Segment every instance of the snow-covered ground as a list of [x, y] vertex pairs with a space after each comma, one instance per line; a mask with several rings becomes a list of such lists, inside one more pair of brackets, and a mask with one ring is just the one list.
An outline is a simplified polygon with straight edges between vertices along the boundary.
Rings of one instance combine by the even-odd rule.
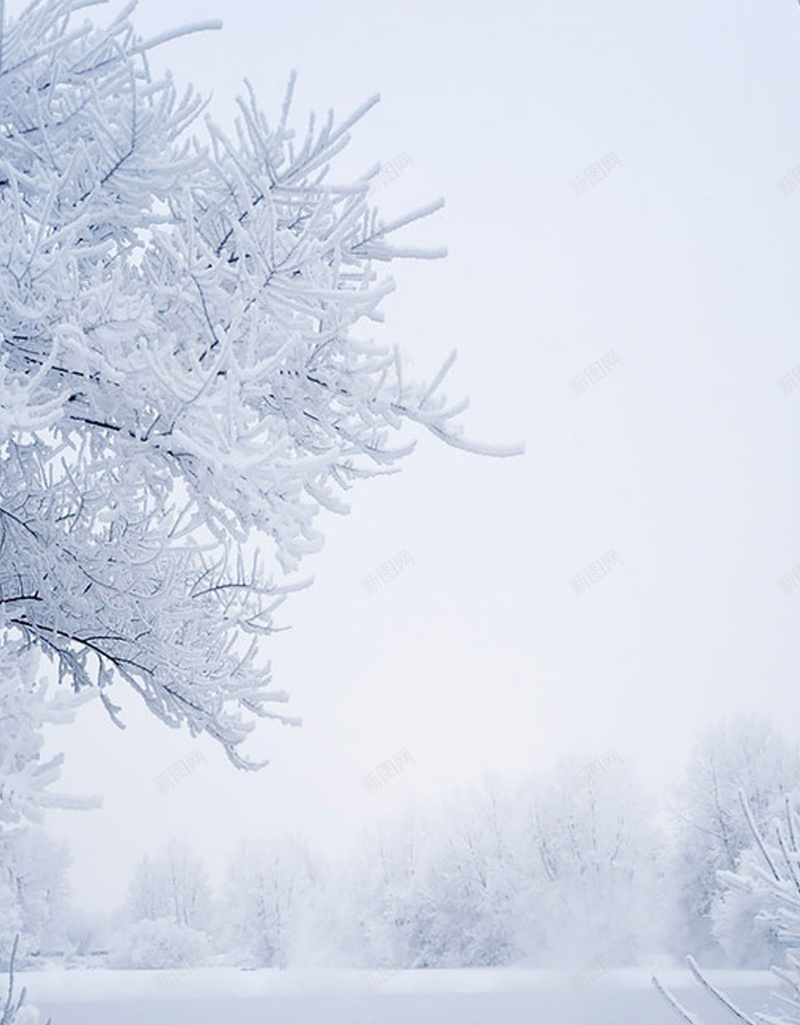
[[[473, 1025], [676, 1025], [678, 1019], [651, 986], [649, 970], [635, 969], [613, 971], [580, 991], [571, 986], [568, 972], [533, 970], [466, 970], [402, 971], [369, 990], [364, 971], [242, 970], [219, 968], [195, 970], [176, 980], [159, 971], [54, 970], [18, 975], [20, 984], [28, 987], [30, 1001], [52, 1016], [54, 1025], [274, 1025]], [[709, 972], [707, 977], [747, 1010], [762, 1009], [775, 980], [768, 972], [718, 972]], [[724, 1020], [687, 971], [659, 970], [658, 977], [684, 1004], [702, 1015], [707, 1025], [720, 1025]]]

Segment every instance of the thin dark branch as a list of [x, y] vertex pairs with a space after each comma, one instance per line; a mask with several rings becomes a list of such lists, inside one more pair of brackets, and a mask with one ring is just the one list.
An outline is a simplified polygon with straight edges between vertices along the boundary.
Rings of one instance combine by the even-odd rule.
[[[43, 631], [84, 646], [119, 669], [124, 665], [129, 665], [149, 675], [153, 675], [153, 671], [130, 659], [117, 655], [113, 655], [94, 643], [90, 640], [56, 628], [22, 619], [11, 619], [10, 622], [32, 631]], [[56, 651], [61, 650], [50, 642]]]

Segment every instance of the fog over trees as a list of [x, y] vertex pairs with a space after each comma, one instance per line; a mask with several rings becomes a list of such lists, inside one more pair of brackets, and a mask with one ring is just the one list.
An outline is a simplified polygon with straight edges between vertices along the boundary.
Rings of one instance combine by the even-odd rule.
[[[22, 958], [53, 956], [132, 967], [160, 967], [189, 954], [199, 963], [245, 964], [255, 967], [319, 966], [371, 968], [387, 960], [399, 968], [522, 966], [559, 967], [588, 962], [612, 949], [620, 965], [644, 964], [656, 954], [679, 960], [689, 952], [708, 967], [769, 968], [798, 940], [792, 924], [796, 898], [780, 894], [800, 869], [793, 851], [794, 819], [800, 800], [798, 748], [765, 721], [740, 717], [701, 735], [670, 801], [645, 791], [622, 759], [610, 772], [577, 785], [587, 761], [564, 758], [552, 770], [510, 782], [491, 777], [440, 802], [414, 806], [354, 837], [348, 855], [334, 858], [300, 837], [276, 837], [272, 842], [243, 840], [232, 855], [223, 884], [213, 891], [200, 852], [179, 841], [144, 855], [131, 874], [127, 899], [108, 920], [89, 922], [69, 903], [66, 851], [33, 825], [0, 850], [6, 887], [0, 890], [9, 912], [6, 941], [24, 924]], [[777, 838], [768, 877], [755, 833]], [[773, 833], [780, 816], [783, 833]]]
[[[238, 771], [265, 769], [249, 745], [257, 728], [302, 724], [283, 686], [288, 667], [270, 662], [279, 606], [313, 581], [300, 575], [308, 557], [323, 551], [328, 514], [346, 515], [356, 483], [398, 472], [422, 436], [482, 458], [520, 456], [524, 445], [469, 439], [462, 420], [468, 399], [449, 400], [443, 389], [455, 352], [427, 380], [413, 377], [397, 348], [373, 340], [400, 262], [438, 260], [447, 250], [420, 246], [405, 230], [440, 210], [439, 200], [384, 221], [369, 194], [381, 164], [340, 180], [336, 162], [377, 95], [337, 122], [333, 112], [299, 132], [293, 127], [294, 73], [273, 118], [248, 82], [228, 130], [208, 116], [209, 100], [151, 67], [152, 51], [170, 40], [221, 27], [209, 20], [143, 39], [131, 23], [135, 2], [93, 19], [101, 0], [36, 0], [12, 18], [0, 0], [0, 969], [105, 968], [125, 971], [198, 967], [412, 969], [628, 967], [688, 963], [733, 1020], [755, 1025], [800, 1024], [800, 740], [764, 719], [734, 717], [702, 733], [669, 795], [650, 792], [637, 780], [634, 764], [612, 749], [608, 764], [578, 751], [541, 771], [462, 787], [437, 803], [424, 801], [352, 838], [348, 853], [334, 858], [307, 837], [276, 831], [269, 839], [242, 838], [215, 886], [200, 851], [180, 837], [159, 849], [145, 836], [120, 905], [97, 916], [77, 906], [70, 889], [71, 851], [47, 832], [47, 809], [90, 813], [101, 797], [61, 791], [62, 755], [44, 757], [45, 745], [91, 701], [102, 705], [110, 728], [125, 728], [122, 693], [139, 702], [161, 726], [215, 742]], [[706, 968], [773, 969], [787, 1000], [778, 1015], [749, 1017], [709, 985]], [[11, 978], [0, 1025], [41, 1025], [40, 1013], [17, 994]], [[657, 982], [678, 1017], [696, 1025], [700, 1020]], [[484, 543], [506, 523], [498, 500]]]

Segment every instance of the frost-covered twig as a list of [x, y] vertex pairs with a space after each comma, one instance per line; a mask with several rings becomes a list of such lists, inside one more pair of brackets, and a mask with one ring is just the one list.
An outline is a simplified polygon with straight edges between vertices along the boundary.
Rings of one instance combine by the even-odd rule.
[[[790, 800], [786, 797], [785, 806], [787, 833], [783, 832], [780, 823], [775, 823], [778, 847], [771, 847], [756, 825], [752, 811], [744, 795], [740, 792], [740, 799], [753, 840], [753, 849], [763, 861], [764, 867], [748, 862], [742, 864], [737, 872], [720, 871], [719, 876], [730, 885], [760, 897], [761, 907], [758, 916], [763, 923], [772, 923], [783, 942], [794, 943], [800, 936], [800, 902], [797, 898], [798, 886], [797, 868], [800, 863], [800, 856]], [[772, 971], [781, 987], [774, 995], [786, 1005], [785, 1010], [775, 1015], [756, 1012], [751, 1018], [708, 981], [690, 955], [686, 960], [697, 981], [727, 1010], [730, 1022], [740, 1022], [746, 1025], [800, 1025], [800, 963], [791, 951], [787, 951], [787, 968], [773, 967]], [[685, 1016], [689, 1013], [654, 979], [654, 984], [670, 1002], [675, 1010]]]
[[673, 1009], [690, 1025], [705, 1025], [702, 1021], [684, 1007], [671, 992], [663, 986], [656, 976], [652, 976], [651, 981], [656, 989]]
[[[9, 981], [7, 995], [2, 1015], [0, 1019], [0, 1025], [37, 1025], [41, 1019], [38, 1011], [31, 1005], [25, 1005], [26, 991], [24, 986], [17, 999], [14, 994], [14, 966], [19, 940], [18, 934], [14, 939], [9, 962]], [[52, 1025], [50, 1017], [42, 1025]]]

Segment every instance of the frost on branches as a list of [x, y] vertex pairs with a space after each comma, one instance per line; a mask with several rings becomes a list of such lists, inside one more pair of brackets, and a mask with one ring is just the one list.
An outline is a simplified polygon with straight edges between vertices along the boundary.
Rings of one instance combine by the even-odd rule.
[[42, 809], [50, 807], [85, 809], [98, 806], [95, 799], [70, 797], [50, 792], [50, 785], [58, 779], [63, 758], [61, 754], [42, 762], [41, 753], [44, 743], [42, 731], [46, 724], [69, 723], [74, 719], [75, 706], [83, 700], [70, 694], [49, 695], [47, 681], [37, 675], [38, 654], [36, 650], [7, 642], [0, 650], [0, 677], [2, 684], [0, 691], [0, 838], [18, 827], [42, 822]]
[[143, 43], [129, 23], [132, 2], [104, 29], [72, 19], [93, 0], [39, 0], [3, 28], [0, 51], [0, 626], [5, 644], [33, 643], [57, 665], [60, 679], [78, 691], [96, 687], [112, 717], [117, 716], [106, 690], [118, 678], [128, 682], [163, 722], [216, 737], [236, 766], [255, 768], [238, 750], [258, 716], [299, 722], [272, 709], [286, 699], [256, 656], [258, 639], [272, 632], [272, 611], [298, 583], [275, 584], [252, 540], [268, 535], [283, 573], [291, 573], [324, 542], [314, 523], [320, 507], [346, 513], [340, 494], [360, 478], [390, 472], [415, 444], [389, 445], [389, 433], [412, 420], [452, 446], [487, 455], [517, 455], [523, 448], [473, 445], [451, 421], [468, 403], [448, 407], [439, 387], [455, 355], [428, 384], [406, 381], [398, 355], [352, 334], [363, 321], [381, 321], [380, 302], [395, 286], [374, 268], [397, 257], [436, 257], [445, 253], [392, 246], [386, 238], [441, 206], [439, 202], [386, 225], [367, 204], [368, 175], [352, 185], [330, 183], [329, 162], [347, 145], [349, 129], [378, 101], [376, 96], [336, 128], [331, 115], [296, 145], [287, 125], [293, 78], [277, 125], [270, 127], [249, 90], [231, 139], [208, 119], [202, 140], [189, 133], [205, 106], [190, 90], [180, 97], [170, 77], [155, 79], [148, 69], [147, 52], [166, 38], [216, 24], [198, 25]]
[[[18, 943], [15, 941], [10, 959], [8, 988], [0, 1017], [0, 1025], [41, 1025], [43, 1018], [40, 1011], [32, 1005], [26, 1003], [26, 991], [24, 987], [19, 995], [15, 994], [14, 977], [14, 962]], [[52, 1025], [49, 1016], [43, 1025]]]
[[44, 809], [53, 807], [87, 809], [99, 805], [98, 799], [72, 797], [52, 791], [51, 786], [58, 778], [63, 757], [61, 753], [49, 759], [42, 758], [43, 731], [48, 725], [72, 722], [77, 705], [91, 695], [75, 695], [69, 692], [50, 693], [51, 686], [38, 670], [39, 654], [35, 648], [8, 641], [0, 650], [0, 838], [0, 971], [6, 967], [10, 949], [18, 933], [22, 939], [21, 955], [47, 944], [58, 927], [65, 900], [62, 877], [67, 857], [62, 848], [51, 842], [37, 825], [42, 821]]
[[[766, 932], [772, 935], [785, 953], [786, 968], [773, 966], [771, 970], [781, 984], [775, 995], [776, 1012], [747, 1014], [706, 979], [691, 956], [686, 959], [694, 976], [727, 1012], [726, 1022], [741, 1022], [747, 1025], [800, 1025], [800, 834], [790, 795], [786, 795], [784, 803], [785, 822], [774, 821], [774, 842], [770, 844], [757, 825], [749, 803], [740, 791], [740, 800], [752, 839], [752, 847], [746, 851], [736, 871], [719, 871], [720, 878], [728, 887], [726, 896], [741, 906], [734, 928], [741, 934], [749, 931], [756, 941]], [[654, 978], [653, 983], [683, 1020], [696, 1025], [703, 1025], [702, 1021], [686, 1009]], [[750, 911], [751, 921], [747, 923], [741, 908]]]

